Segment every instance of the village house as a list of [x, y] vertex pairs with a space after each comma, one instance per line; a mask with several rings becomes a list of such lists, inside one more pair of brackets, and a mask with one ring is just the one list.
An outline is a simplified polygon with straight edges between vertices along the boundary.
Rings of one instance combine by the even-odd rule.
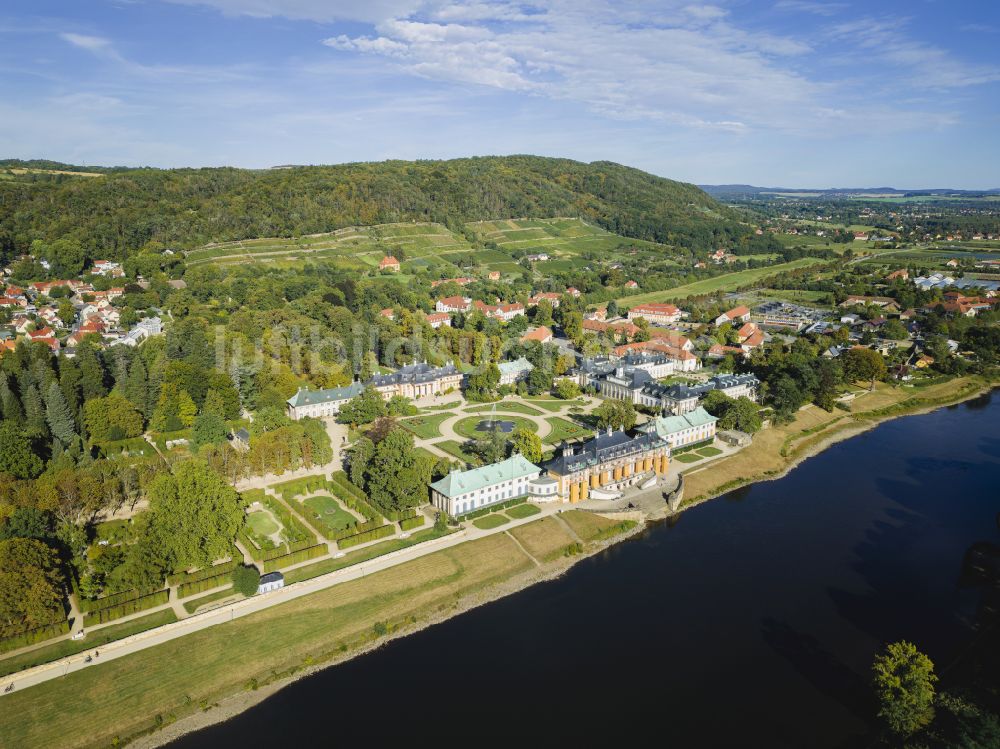
[[857, 305], [866, 306], [875, 306], [886, 312], [899, 312], [900, 308], [897, 302], [892, 297], [850, 295], [839, 305], [842, 309]]
[[435, 310], [442, 313], [463, 312], [468, 312], [472, 306], [472, 302], [471, 298], [455, 296], [440, 298], [435, 305]]
[[399, 260], [392, 256], [384, 256], [378, 266], [380, 271], [399, 272], [400, 270], [400, 264]]
[[534, 367], [525, 357], [521, 357], [516, 360], [501, 362], [497, 365], [500, 373], [499, 385], [512, 385], [520, 381], [526, 381]]
[[672, 304], [649, 303], [637, 305], [628, 311], [627, 318], [631, 321], [642, 317], [652, 324], [668, 324], [676, 322], [681, 319], [682, 313], [680, 309]]
[[541, 292], [543, 293], [538, 293], [528, 299], [528, 306], [536, 306], [543, 300], [547, 300], [553, 309], [559, 308], [560, 302], [560, 294], [552, 292]]
[[493, 281], [499, 281], [501, 277], [501, 273], [498, 271], [490, 271], [488, 274], [488, 280]]
[[545, 326], [539, 326], [521, 336], [520, 341], [522, 343], [527, 343], [532, 341], [536, 341], [543, 344], [550, 342], [553, 338], [553, 334], [551, 329]]
[[449, 314], [445, 312], [433, 312], [435, 313], [426, 314], [425, 318], [427, 322], [432, 328], [436, 329], [442, 326], [451, 326], [451, 319]]
[[523, 304], [519, 303], [507, 303], [495, 305], [488, 305], [478, 300], [474, 302], [475, 308], [482, 312], [486, 316], [501, 320], [507, 322], [518, 316], [525, 315], [525, 308]]
[[741, 305], [730, 310], [718, 316], [714, 321], [715, 326], [720, 326], [726, 323], [730, 323], [734, 324], [738, 323], [749, 322], [751, 317], [751, 310], [745, 306]]

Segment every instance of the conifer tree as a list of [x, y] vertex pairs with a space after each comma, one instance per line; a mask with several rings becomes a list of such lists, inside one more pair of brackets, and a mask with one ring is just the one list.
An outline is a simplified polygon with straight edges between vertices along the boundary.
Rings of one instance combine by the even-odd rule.
[[54, 379], [46, 392], [45, 403], [46, 420], [52, 435], [64, 445], [68, 445], [77, 436], [74, 416], [62, 393], [58, 383]]

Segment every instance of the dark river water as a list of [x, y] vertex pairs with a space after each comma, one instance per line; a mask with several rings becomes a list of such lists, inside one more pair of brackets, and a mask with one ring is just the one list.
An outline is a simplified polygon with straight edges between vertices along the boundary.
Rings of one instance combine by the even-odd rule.
[[873, 725], [869, 675], [872, 658], [884, 642], [908, 638], [944, 667], [974, 632], [981, 592], [962, 582], [962, 559], [973, 542], [1000, 541], [1000, 391], [971, 403], [889, 422], [813, 457], [783, 479], [742, 489], [693, 509], [574, 567], [565, 577], [520, 592], [298, 682], [237, 718], [178, 740], [175, 749], [225, 747], [425, 744], [456, 746], [517, 742], [524, 747], [656, 742], [664, 746], [843, 747], [863, 745]]

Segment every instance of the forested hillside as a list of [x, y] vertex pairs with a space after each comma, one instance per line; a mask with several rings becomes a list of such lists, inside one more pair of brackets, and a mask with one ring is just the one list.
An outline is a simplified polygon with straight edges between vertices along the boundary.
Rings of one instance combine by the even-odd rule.
[[531, 156], [511, 156], [411, 162], [398, 161], [262, 170], [233, 169], [111, 170], [89, 179], [65, 174], [44, 175], [30, 172], [0, 181], [0, 251], [5, 259], [28, 250], [33, 240], [49, 242], [64, 238], [79, 243], [88, 256], [121, 259], [150, 242], [185, 250], [208, 242], [260, 237], [282, 237], [331, 231], [340, 227], [414, 220], [439, 222], [457, 231], [464, 222], [497, 218], [579, 216], [618, 234], [703, 249], [746, 231], [733, 221], [735, 215], [695, 186], [665, 179], [609, 162], [584, 163]]

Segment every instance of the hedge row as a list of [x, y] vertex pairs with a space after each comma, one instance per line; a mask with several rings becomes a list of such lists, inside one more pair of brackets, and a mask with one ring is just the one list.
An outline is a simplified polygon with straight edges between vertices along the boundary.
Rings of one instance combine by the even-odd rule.
[[405, 531], [425, 525], [425, 518], [421, 515], [416, 516], [403, 519], [399, 523], [401, 531]]
[[278, 501], [271, 497], [265, 497], [262, 504], [278, 518], [290, 536], [298, 536], [299, 540], [273, 547], [260, 549], [251, 538], [245, 526], [240, 531], [238, 537], [244, 544], [252, 558], [258, 562], [266, 562], [309, 547], [315, 545], [318, 539], [288, 508]]
[[338, 548], [343, 549], [349, 548], [364, 543], [389, 536], [394, 534], [395, 530], [393, 525], [387, 524], [366, 532], [353, 535], [338, 541]]
[[351, 509], [362, 515], [369, 521], [381, 520], [381, 514], [370, 505], [364, 493], [348, 480], [343, 471], [339, 471], [333, 474], [332, 480], [327, 483], [327, 488]]
[[383, 522], [381, 518], [372, 520], [361, 523], [356, 522], [347, 526], [334, 534], [331, 540], [338, 541], [351, 536], [370, 531], [382, 526]]
[[189, 582], [179, 585], [177, 591], [177, 598], [180, 599], [208, 590], [225, 585], [231, 581], [232, 577], [232, 569], [231, 569], [215, 576]]
[[527, 502], [528, 498], [527, 495], [515, 498], [502, 503], [492, 504], [460, 516], [463, 520], [469, 520], [473, 519], [518, 505]]
[[37, 628], [20, 634], [0, 640], [0, 653], [32, 645], [68, 633], [70, 628], [69, 620]]
[[314, 475], [291, 480], [270, 486], [271, 490], [280, 495], [287, 501], [296, 496], [317, 491], [325, 488], [326, 484], [326, 480], [324, 476], [320, 475]]
[[131, 589], [123, 592], [94, 599], [88, 599], [83, 597], [78, 594], [78, 603], [80, 611], [85, 614], [113, 607], [139, 598], [144, 594], [136, 589]]
[[120, 605], [106, 608], [84, 615], [84, 625], [89, 626], [95, 624], [100, 624], [124, 617], [144, 610], [165, 604], [169, 601], [169, 590], [165, 589], [141, 597]]
[[318, 544], [288, 554], [265, 561], [263, 565], [264, 573], [272, 572], [298, 563], [326, 555], [328, 551], [326, 544]]
[[243, 561], [242, 554], [234, 547], [231, 553], [231, 557], [230, 561], [225, 562], [196, 570], [192, 572], [183, 572], [168, 576], [167, 581], [167, 585], [183, 585], [226, 574], [232, 572], [236, 567], [241, 565]]

